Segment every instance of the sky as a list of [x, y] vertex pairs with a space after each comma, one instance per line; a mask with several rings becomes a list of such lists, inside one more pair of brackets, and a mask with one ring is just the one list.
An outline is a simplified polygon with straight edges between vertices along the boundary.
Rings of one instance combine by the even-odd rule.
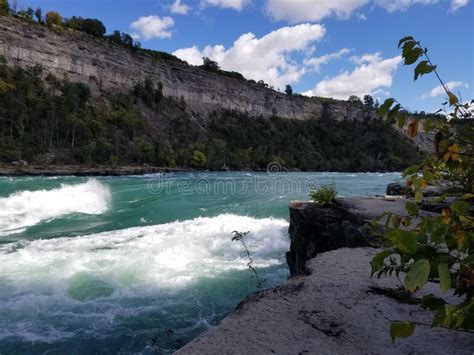
[[351, 95], [371, 94], [381, 102], [388, 97], [396, 97], [408, 110], [432, 112], [439, 110], [445, 98], [434, 75], [425, 76], [413, 82], [413, 67], [404, 66], [397, 45], [400, 38], [411, 34], [426, 47], [442, 78], [453, 92], [460, 95], [465, 102], [474, 99], [474, 0], [99, 0], [17, 0], [18, 9], [29, 7], [42, 8], [43, 12], [56, 10], [64, 17], [78, 16], [101, 19], [110, 34], [114, 29], [130, 33], [146, 48], [169, 52], [195, 65], [201, 64], [204, 56], [217, 61], [222, 69], [241, 72], [247, 79], [262, 80], [282, 91], [289, 83], [295, 92], [310, 96], [321, 96], [346, 99]]

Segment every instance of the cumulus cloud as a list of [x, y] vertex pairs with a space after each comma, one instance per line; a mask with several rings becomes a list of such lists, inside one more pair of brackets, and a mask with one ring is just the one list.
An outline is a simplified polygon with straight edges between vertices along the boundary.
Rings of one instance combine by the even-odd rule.
[[207, 57], [218, 62], [221, 67], [225, 70], [238, 71], [248, 78], [256, 80], [262, 80], [276, 87], [282, 87], [286, 84], [297, 83], [305, 72], [304, 64], [296, 62], [290, 58], [293, 52], [304, 52], [310, 49], [313, 43], [322, 39], [326, 32], [324, 26], [317, 24], [306, 24], [294, 26], [282, 27], [258, 39], [253, 33], [242, 34], [234, 43], [232, 47], [226, 49], [223, 45], [208, 46], [201, 50], [195, 46], [188, 48], [179, 49], [172, 54], [195, 65], [202, 64], [202, 57]]
[[332, 16], [334, 15], [340, 18], [347, 18], [351, 15], [353, 11], [369, 3], [370, 0], [267, 0], [266, 11], [274, 20], [287, 20], [291, 22], [310, 21], [318, 21], [326, 17]]
[[[341, 19], [346, 19], [355, 13], [359, 19], [364, 19], [366, 15], [361, 15], [356, 11], [369, 4], [381, 7], [389, 12], [404, 11], [415, 4], [426, 5], [441, 3], [448, 0], [267, 0], [266, 7], [266, 12], [275, 20], [285, 20], [290, 22], [315, 21], [319, 21], [324, 18], [334, 16]], [[467, 5], [470, 0], [449, 0], [451, 4], [451, 11], [454, 12], [459, 8]]]
[[170, 12], [176, 14], [186, 15], [191, 10], [190, 6], [186, 5], [187, 4], [182, 3], [182, 0], [175, 0], [169, 7]]
[[[442, 85], [437, 85], [439, 86], [434, 87], [430, 92], [423, 95], [423, 97], [427, 98], [428, 97], [435, 97], [446, 94], [445, 93], [445, 91]], [[457, 88], [469, 88], [468, 84], [461, 81], [451, 81], [447, 83], [446, 84], [446, 88], [447, 86], [448, 90], [452, 91]]]
[[207, 5], [210, 6], [214, 6], [224, 8], [230, 8], [235, 10], [240, 11], [249, 3], [249, 0], [201, 0], [201, 4], [205, 6]]
[[339, 59], [343, 56], [349, 53], [350, 53], [350, 49], [344, 48], [340, 50], [340, 51], [328, 54], [323, 55], [319, 57], [315, 57], [307, 59], [304, 60], [304, 64], [311, 69], [312, 69], [317, 72], [321, 71], [320, 70], [321, 65], [329, 63], [330, 61]]
[[379, 52], [374, 54], [366, 54], [360, 57], [352, 57], [353, 61], [358, 65], [352, 72], [345, 71], [338, 75], [331, 78], [326, 78], [318, 83], [313, 90], [303, 93], [308, 96], [318, 96], [331, 97], [341, 99], [346, 99], [351, 95], [355, 95], [362, 96], [366, 94], [379, 94], [391, 86], [394, 73], [396, 69], [402, 60], [400, 56], [386, 59], [382, 58]]
[[132, 36], [137, 39], [145, 40], [149, 40], [155, 38], [169, 38], [173, 35], [170, 30], [174, 24], [174, 20], [168, 16], [161, 18], [155, 15], [148, 16], [144, 16], [140, 17], [135, 21], [130, 24], [130, 27], [133, 31]]

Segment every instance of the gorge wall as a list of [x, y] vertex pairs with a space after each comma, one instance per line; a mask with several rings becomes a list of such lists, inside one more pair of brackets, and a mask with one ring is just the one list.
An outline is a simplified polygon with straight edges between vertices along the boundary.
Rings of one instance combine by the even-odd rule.
[[133, 53], [128, 49], [102, 39], [98, 39], [83, 33], [70, 31], [59, 34], [37, 24], [32, 24], [10, 17], [0, 17], [0, 55], [6, 58], [8, 65], [18, 65], [22, 67], [40, 65], [57, 77], [87, 83], [97, 95], [102, 91], [127, 90], [146, 78], [163, 83], [163, 94], [179, 99], [184, 98], [189, 113], [205, 115], [217, 110], [236, 110], [251, 115], [269, 117], [273, 115], [293, 119], [305, 119], [325, 115], [336, 120], [374, 118], [376, 112], [361, 105], [355, 105], [348, 102], [295, 96], [291, 97], [273, 90], [263, 88], [255, 84], [223, 76], [181, 63], [157, 59], [145, 54]]

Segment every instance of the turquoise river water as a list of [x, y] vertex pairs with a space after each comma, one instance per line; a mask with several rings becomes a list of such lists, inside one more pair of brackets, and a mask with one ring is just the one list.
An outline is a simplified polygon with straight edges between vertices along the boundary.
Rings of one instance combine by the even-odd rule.
[[138, 354], [170, 353], [221, 320], [247, 295], [256, 290], [256, 281], [249, 270], [241, 245], [231, 241], [231, 231], [251, 231], [246, 242], [266, 288], [282, 283], [288, 276], [284, 253], [289, 249], [288, 228], [288, 201], [292, 199], [307, 199], [310, 187], [334, 182], [340, 196], [359, 196], [383, 194], [387, 183], [400, 180], [400, 173], [277, 173], [228, 172], [224, 173], [183, 173], [120, 177], [85, 178], [79, 177], [0, 177], [0, 354], [96, 354], [107, 353]]

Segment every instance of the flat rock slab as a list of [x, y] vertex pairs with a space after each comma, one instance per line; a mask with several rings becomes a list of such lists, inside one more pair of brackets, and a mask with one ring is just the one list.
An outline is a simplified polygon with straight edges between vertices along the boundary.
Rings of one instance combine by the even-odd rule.
[[[388, 212], [402, 216], [407, 216], [408, 214], [405, 208], [405, 204], [409, 201], [402, 197], [355, 197], [353, 198], [342, 198], [336, 199], [336, 202], [342, 206], [347, 212], [365, 221], [370, 221], [380, 216], [384, 212]], [[425, 211], [421, 211], [420, 215], [431, 215], [432, 213]]]
[[[470, 333], [453, 331], [438, 328], [432, 329], [428, 326], [418, 326], [412, 337], [392, 342], [389, 335], [389, 326], [392, 321], [404, 321], [408, 320], [429, 324], [432, 318], [432, 313], [421, 309], [418, 305], [403, 303], [374, 291], [374, 287], [383, 288], [396, 288], [399, 284], [398, 279], [389, 277], [380, 279], [370, 278], [370, 260], [377, 250], [370, 248], [347, 249], [347, 248], [324, 253], [308, 261], [307, 267], [312, 274], [293, 278], [283, 285], [250, 295], [233, 313], [216, 326], [175, 353], [180, 354], [348, 354], [472, 354], [474, 350], [474, 335]], [[427, 289], [432, 292], [437, 292], [438, 286], [430, 284]]]

